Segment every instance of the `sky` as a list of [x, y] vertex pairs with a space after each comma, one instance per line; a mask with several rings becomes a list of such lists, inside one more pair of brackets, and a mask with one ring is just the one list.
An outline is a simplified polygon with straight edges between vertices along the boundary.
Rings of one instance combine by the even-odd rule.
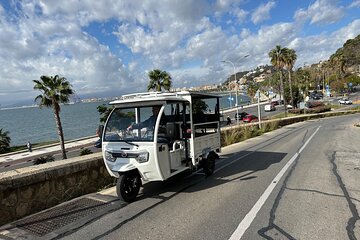
[[146, 92], [148, 81], [148, 72], [155, 68], [169, 72], [173, 80], [173, 87], [188, 87], [222, 83], [235, 71], [250, 70], [262, 65], [270, 64], [268, 53], [277, 45], [294, 49], [297, 55], [296, 67], [326, 60], [349, 39], [353, 38], [360, 34], [360, 0], [274, 0], [268, 1], [246, 0], [63, 0], [0, 0], [0, 107], [23, 101], [32, 100], [40, 93], [33, 89], [33, 81], [43, 75], [53, 76], [58, 75], [65, 77], [71, 84], [78, 97], [111, 97], [129, 93]]

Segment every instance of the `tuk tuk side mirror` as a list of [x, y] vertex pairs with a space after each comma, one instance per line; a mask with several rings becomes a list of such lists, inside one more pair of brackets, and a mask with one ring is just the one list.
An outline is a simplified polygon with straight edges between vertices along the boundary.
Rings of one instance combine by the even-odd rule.
[[99, 125], [97, 129], [97, 135], [100, 139], [101, 138], [103, 133], [104, 127], [104, 125]]

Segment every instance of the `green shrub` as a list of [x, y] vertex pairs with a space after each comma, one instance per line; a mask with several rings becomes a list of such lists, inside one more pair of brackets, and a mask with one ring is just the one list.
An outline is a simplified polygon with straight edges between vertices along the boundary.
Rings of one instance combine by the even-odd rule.
[[273, 130], [277, 129], [279, 125], [279, 121], [272, 121], [270, 122], [262, 123], [262, 129], [264, 129], [264, 133], [267, 132], [273, 131]]
[[44, 164], [48, 162], [52, 162], [55, 161], [55, 157], [54, 159], [53, 155], [48, 155], [44, 157], [39, 157], [34, 160], [33, 163], [35, 165]]
[[296, 114], [300, 114], [304, 113], [303, 109], [296, 108], [298, 109], [292, 109], [288, 110], [288, 113]]
[[87, 154], [92, 154], [93, 153], [90, 149], [84, 148], [83, 147], [80, 153], [80, 156], [89, 155]]
[[326, 105], [322, 102], [320, 101], [311, 101], [313, 102], [308, 102], [308, 108], [314, 108]]
[[233, 129], [229, 129], [222, 132], [221, 137], [222, 146], [225, 146], [230, 145], [237, 142], [241, 141], [241, 139], [242, 131], [240, 129], [242, 128], [235, 128]]
[[324, 106], [320, 106], [313, 108], [305, 110], [308, 112], [306, 113], [320, 113], [324, 112], [331, 111], [331, 106], [327, 106], [323, 105]]

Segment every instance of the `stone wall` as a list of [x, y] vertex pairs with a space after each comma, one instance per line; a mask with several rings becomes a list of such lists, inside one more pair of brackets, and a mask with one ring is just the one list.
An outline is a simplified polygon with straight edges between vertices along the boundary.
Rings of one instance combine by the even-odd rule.
[[2, 225], [23, 217], [43, 210], [82, 195], [98, 191], [98, 190], [114, 183], [114, 178], [110, 177], [106, 169], [102, 159], [101, 153], [94, 154], [53, 162], [45, 164], [28, 167], [10, 171], [4, 173], [0, 173], [0, 225]]

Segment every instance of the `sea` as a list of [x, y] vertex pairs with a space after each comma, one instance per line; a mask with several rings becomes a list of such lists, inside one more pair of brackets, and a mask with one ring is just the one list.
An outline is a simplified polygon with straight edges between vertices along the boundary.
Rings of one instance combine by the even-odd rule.
[[[11, 146], [15, 146], [26, 145], [27, 142], [36, 143], [58, 140], [57, 129], [53, 111], [52, 108], [41, 107], [43, 108], [33, 107], [23, 107], [7, 109], [0, 109], [0, 128], [4, 131], [8, 131], [11, 139]], [[82, 103], [78, 103], [65, 105], [61, 105], [61, 110], [60, 114], [65, 140], [70, 140], [82, 138], [84, 137], [95, 136], [98, 125], [100, 125], [100, 116], [97, 107], [104, 104], [107, 106], [108, 102], [98, 102]], [[236, 101], [234, 93], [221, 93], [222, 97], [220, 99], [220, 108], [223, 109], [234, 107]], [[238, 104], [246, 104], [251, 100], [246, 95], [238, 94]]]

